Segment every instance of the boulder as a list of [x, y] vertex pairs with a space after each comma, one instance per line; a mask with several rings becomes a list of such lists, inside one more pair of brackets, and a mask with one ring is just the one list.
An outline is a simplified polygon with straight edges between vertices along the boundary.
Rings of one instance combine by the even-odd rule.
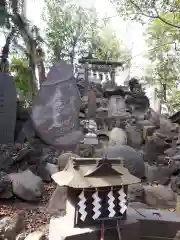
[[51, 176], [55, 173], [59, 171], [58, 168], [58, 166], [54, 164], [50, 163], [46, 163], [46, 166], [45, 167], [48, 172], [49, 172], [50, 176]]
[[21, 212], [20, 214], [15, 214], [15, 216], [13, 217], [5, 217], [0, 219], [0, 239], [5, 240], [5, 239], [10, 240], [14, 240], [16, 236], [19, 233], [23, 230], [24, 226], [24, 216]]
[[7, 145], [3, 144], [5, 145], [0, 145], [0, 170], [7, 172], [12, 164], [14, 163], [13, 154], [13, 146], [11, 144]]
[[12, 185], [11, 181], [9, 177], [6, 173], [2, 172], [0, 172], [0, 199], [8, 199], [12, 197], [13, 197], [12, 186]]
[[180, 172], [180, 161], [172, 161], [170, 164], [171, 171], [172, 173], [171, 179], [171, 181], [173, 176], [175, 176], [177, 176]]
[[143, 139], [146, 140], [148, 136], [152, 136], [154, 131], [155, 131], [156, 127], [151, 125], [147, 126], [143, 126]]
[[169, 186], [165, 186], [159, 185], [157, 186], [144, 186], [145, 202], [148, 205], [157, 208], [175, 208], [176, 204], [176, 198], [174, 193]]
[[156, 163], [159, 167], [159, 165], [164, 166], [162, 165], [167, 166], [169, 165], [169, 157], [168, 157], [164, 155], [160, 155], [158, 156], [157, 157]]
[[148, 209], [149, 207], [145, 204], [141, 202], [130, 202], [128, 205], [128, 207], [130, 207], [134, 209], [140, 209], [141, 208]]
[[41, 164], [37, 166], [35, 172], [31, 167], [32, 172], [39, 176], [43, 181], [48, 183], [52, 181], [51, 176], [55, 173], [59, 171], [58, 168], [58, 166], [54, 164], [43, 162]]
[[175, 147], [173, 147], [166, 149], [164, 152], [164, 154], [170, 157], [174, 156], [177, 152], [179, 150]]
[[138, 127], [142, 129], [143, 129], [144, 126], [153, 126], [149, 120], [143, 120], [145, 119], [141, 120], [138, 120], [137, 123]]
[[29, 234], [24, 240], [46, 240], [47, 239], [44, 232], [39, 231], [35, 231], [35, 232]]
[[142, 184], [138, 183], [139, 184], [133, 184], [128, 186], [128, 195], [127, 197], [129, 202], [143, 202], [144, 200], [144, 190]]
[[45, 162], [51, 163], [53, 164], [57, 164], [58, 162], [58, 157], [60, 156], [61, 152], [61, 150], [53, 148], [54, 147], [49, 147], [45, 146], [47, 147], [43, 147], [43, 151], [41, 159]]
[[125, 131], [123, 129], [119, 128], [113, 128], [111, 132], [109, 134], [109, 144], [112, 146], [117, 144], [126, 145], [127, 145], [127, 135]]
[[147, 163], [145, 163], [145, 172], [147, 181], [151, 183], [151, 184], [155, 183], [159, 184], [166, 185], [170, 182], [172, 172], [170, 167], [168, 166], [156, 166], [154, 165], [152, 166]]
[[[51, 182], [52, 178], [51, 180], [51, 176], [47, 168], [46, 169], [46, 164], [47, 163], [43, 162], [37, 166], [36, 171], [36, 175], [40, 177], [43, 181], [48, 183]], [[34, 174], [34, 171], [33, 172]]]
[[34, 201], [38, 200], [42, 197], [44, 189], [43, 183], [40, 177], [37, 176], [33, 174], [30, 170], [26, 170], [26, 171], [20, 173], [16, 173], [12, 174], [9, 175], [12, 182], [13, 192], [16, 196], [24, 200], [29, 201]]
[[173, 161], [180, 161], [180, 153], [179, 152], [175, 154], [172, 158]]
[[125, 166], [129, 171], [131, 174], [139, 178], [143, 179], [145, 176], [145, 167], [142, 155], [137, 151], [131, 147], [126, 145], [116, 145], [114, 146], [109, 146], [105, 148], [100, 150], [101, 151], [96, 151], [96, 156], [99, 157], [106, 156], [110, 158], [115, 158], [120, 157], [124, 158], [125, 162]]
[[27, 148], [29, 147], [25, 147], [23, 148], [18, 152], [16, 157], [15, 160], [16, 163], [27, 159], [28, 158], [33, 154], [33, 149]]
[[145, 118], [147, 119], [145, 120], [149, 120], [149, 122], [153, 125], [157, 127], [155, 128], [159, 128], [160, 124], [160, 121], [159, 114], [156, 112], [151, 108], [150, 107], [146, 114]]
[[170, 120], [165, 118], [166, 117], [160, 116], [160, 132], [165, 134], [169, 134], [170, 133], [172, 128], [173, 128], [173, 124]]
[[68, 162], [69, 158], [74, 157], [78, 158], [79, 156], [71, 152], [67, 152], [62, 154], [61, 154], [58, 159], [58, 166], [59, 170], [60, 170], [64, 169]]
[[144, 159], [145, 161], [150, 163], [151, 164], [155, 162], [156, 162], [157, 158], [159, 155], [163, 155], [165, 150], [170, 146], [165, 140], [160, 138], [160, 137], [155, 134], [153, 134], [153, 136], [148, 137], [146, 143], [145, 142], [144, 153]]
[[16, 240], [25, 240], [25, 239], [27, 235], [25, 232], [23, 232], [21, 233], [16, 236]]
[[173, 176], [171, 180], [171, 187], [172, 191], [178, 195], [180, 195], [180, 174], [176, 175], [178, 176]]
[[139, 149], [141, 146], [143, 142], [143, 140], [142, 133], [140, 129], [138, 129], [136, 125], [127, 124], [126, 126], [127, 138], [128, 145], [134, 148], [135, 148]]

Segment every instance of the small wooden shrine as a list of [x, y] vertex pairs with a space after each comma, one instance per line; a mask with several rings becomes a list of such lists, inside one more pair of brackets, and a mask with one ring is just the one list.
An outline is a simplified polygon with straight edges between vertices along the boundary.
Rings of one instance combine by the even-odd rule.
[[[101, 239], [104, 239], [103, 234], [105, 227], [109, 226], [113, 228], [118, 228], [117, 231], [119, 231], [118, 227], [121, 221], [126, 220], [126, 213], [128, 205], [127, 194], [128, 185], [137, 183], [141, 180], [131, 175], [128, 170], [124, 167], [124, 163], [123, 159], [91, 158], [71, 158], [67, 166], [63, 171], [56, 173], [52, 176], [53, 180], [61, 187], [66, 187], [66, 215], [69, 215], [68, 220], [71, 217], [72, 228], [79, 229], [98, 227], [101, 231]], [[69, 221], [69, 229], [70, 227], [70, 219]], [[69, 207], [71, 211], [68, 210]]]

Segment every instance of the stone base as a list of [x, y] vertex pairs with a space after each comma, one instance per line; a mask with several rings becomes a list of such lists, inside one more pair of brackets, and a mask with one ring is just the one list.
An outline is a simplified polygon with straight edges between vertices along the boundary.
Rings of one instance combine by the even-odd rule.
[[[68, 225], [63, 219], [63, 218], [51, 219], [50, 223], [49, 236], [49, 240], [82, 240], [80, 239], [85, 240], [83, 239], [90, 240], [100, 240], [100, 229], [94, 228], [74, 228]], [[128, 216], [125, 222], [124, 221], [121, 227], [121, 240], [139, 240], [140, 238], [140, 225], [137, 219], [137, 213], [133, 210], [130, 208], [128, 212]], [[119, 240], [119, 236], [116, 228], [105, 226], [104, 239], [107, 240]]]
[[180, 228], [180, 214], [175, 212], [165, 211], [156, 210], [150, 209], [139, 209], [137, 210], [139, 214], [138, 219], [140, 223], [140, 235], [142, 240], [153, 240], [157, 239], [158, 240], [162, 239], [164, 240], [168, 240], [172, 239], [173, 240]]
[[[173, 239], [180, 228], [180, 214], [172, 212], [148, 209], [134, 209], [129, 206], [127, 213], [127, 219], [122, 223], [121, 228], [121, 240], [141, 240], [139, 239], [147, 240], [162, 239], [166, 240]], [[70, 225], [66, 222], [63, 221], [63, 217], [59, 219], [52, 219], [50, 223], [49, 240], [85, 240], [83, 239], [90, 240], [100, 240], [100, 230], [93, 228], [73, 228], [71, 224]], [[105, 231], [104, 238], [106, 240], [120, 240], [116, 228], [111, 228], [105, 227]]]

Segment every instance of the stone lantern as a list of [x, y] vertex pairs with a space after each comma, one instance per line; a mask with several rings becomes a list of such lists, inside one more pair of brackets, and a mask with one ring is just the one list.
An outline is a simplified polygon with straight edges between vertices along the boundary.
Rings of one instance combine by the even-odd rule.
[[52, 176], [53, 180], [60, 186], [65, 189], [66, 194], [65, 209], [66, 214], [60, 218], [59, 222], [50, 224], [50, 231], [53, 232], [52, 227], [58, 229], [60, 235], [58, 239], [64, 239], [69, 236], [80, 237], [84, 238], [86, 235], [82, 236], [82, 234], [90, 234], [99, 228], [100, 237], [96, 236], [97, 239], [104, 239], [104, 230], [106, 227], [113, 228], [117, 228], [117, 230], [120, 234], [119, 224], [126, 219], [126, 212], [128, 207], [127, 194], [128, 185], [137, 183], [141, 180], [131, 175], [128, 170], [124, 167], [124, 163], [123, 159], [89, 158], [71, 158], [68, 163], [67, 167], [63, 171], [56, 173]]
[[129, 118], [130, 114], [127, 110], [125, 100], [125, 94], [124, 90], [120, 87], [117, 87], [113, 89], [106, 89], [106, 90], [105, 94], [108, 99], [108, 110], [109, 128], [110, 130], [115, 127], [124, 128], [124, 124], [128, 118]]

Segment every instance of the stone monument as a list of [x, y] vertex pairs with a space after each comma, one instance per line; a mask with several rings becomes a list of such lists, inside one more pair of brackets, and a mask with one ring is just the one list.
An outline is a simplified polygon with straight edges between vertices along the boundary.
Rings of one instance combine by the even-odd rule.
[[5, 73], [0, 72], [0, 144], [6, 144], [13, 143], [14, 141], [15, 130], [16, 122], [16, 104], [17, 106], [16, 92], [13, 81], [12, 77]]
[[79, 128], [79, 114], [81, 102], [80, 94], [77, 87], [73, 72], [73, 66], [62, 61], [53, 66], [48, 74], [46, 80], [42, 83], [41, 88], [38, 95], [35, 100], [32, 109], [32, 117], [33, 123], [38, 134], [45, 143], [52, 145], [59, 148], [63, 146], [63, 149], [69, 148], [76, 145], [82, 137], [82, 133]]

